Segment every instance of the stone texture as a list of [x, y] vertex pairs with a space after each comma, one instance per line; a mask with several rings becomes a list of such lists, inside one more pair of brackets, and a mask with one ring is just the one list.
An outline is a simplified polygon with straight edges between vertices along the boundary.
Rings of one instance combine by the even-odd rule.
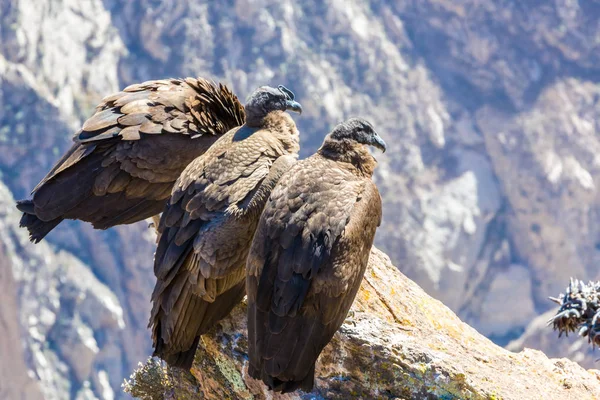
[[[398, 398], [403, 399], [593, 399], [600, 391], [600, 371], [584, 369], [568, 359], [549, 359], [539, 351], [527, 349], [515, 354], [496, 345], [463, 322], [442, 303], [429, 297], [424, 291], [398, 271], [385, 254], [373, 248], [366, 275], [349, 317], [319, 358], [316, 371], [316, 389], [310, 394], [297, 393], [273, 396], [262, 383], [247, 376], [247, 348], [245, 306], [238, 307], [231, 316], [222, 322], [214, 334], [204, 336], [190, 375], [179, 370], [167, 371], [163, 386], [157, 385], [145, 391], [146, 395], [154, 393], [158, 399], [162, 390], [165, 398], [182, 399], [192, 398], [219, 399], [225, 398], [254, 399], [347, 399], [351, 398], [380, 399]], [[131, 382], [128, 389], [141, 394], [145, 387], [138, 372], [139, 383]], [[149, 366], [140, 370], [160, 375], [164, 373], [151, 360]], [[157, 382], [156, 376], [149, 381]]]
[[21, 327], [19, 323], [19, 311], [17, 296], [17, 287], [13, 275], [12, 266], [8, 255], [3, 246], [0, 250], [0, 290], [3, 300], [0, 304], [0, 336], [2, 340], [0, 344], [0, 360], [10, 360], [10, 362], [0, 362], [0, 375], [4, 379], [0, 379], [0, 396], [9, 399], [31, 400], [44, 398], [40, 389], [39, 384], [29, 373], [22, 350]]
[[478, 112], [478, 124], [485, 136], [488, 150], [497, 170], [502, 177], [503, 192], [507, 197], [512, 210], [509, 220], [516, 250], [531, 268], [535, 280], [538, 284], [534, 293], [538, 302], [545, 302], [544, 294], [559, 293], [570, 276], [584, 276], [593, 279], [599, 275], [596, 266], [600, 260], [600, 255], [596, 247], [599, 233], [596, 222], [599, 210], [596, 191], [600, 160], [597, 155], [600, 148], [595, 122], [600, 110], [600, 86], [573, 79], [555, 82], [542, 92], [530, 111], [511, 117], [487, 107]]
[[[512, 264], [505, 270], [496, 274], [490, 284], [481, 306], [484, 317], [472, 324], [479, 332], [487, 336], [508, 336], [512, 332], [505, 330], [512, 326], [526, 326], [537, 316], [534, 303], [531, 298], [532, 280], [530, 271], [525, 266]], [[512, 314], [506, 310], [513, 310]]]
[[[124, 328], [123, 311], [118, 300], [108, 287], [99, 281], [86, 265], [72, 255], [52, 248], [46, 243], [35, 245], [29, 243], [26, 232], [18, 228], [19, 213], [14, 207], [14, 200], [5, 185], [0, 185], [0, 227], [3, 233], [1, 250], [3, 265], [2, 283], [6, 290], [1, 295], [11, 302], [2, 305], [10, 309], [2, 318], [16, 319], [5, 325], [9, 329], [7, 337], [11, 340], [3, 343], [3, 353], [10, 351], [2, 360], [10, 360], [3, 364], [3, 382], [11, 375], [15, 375], [14, 382], [22, 388], [9, 386], [17, 393], [6, 398], [32, 398], [61, 399], [68, 398], [82, 388], [102, 379], [98, 374], [101, 369], [108, 368], [119, 382], [125, 373], [117, 367], [122, 366], [120, 350], [115, 352], [114, 346], [121, 347], [119, 339]], [[33, 383], [29, 378], [33, 378], [40, 383]], [[19, 366], [25, 361], [26, 369]], [[23, 376], [16, 375], [21, 369]]]

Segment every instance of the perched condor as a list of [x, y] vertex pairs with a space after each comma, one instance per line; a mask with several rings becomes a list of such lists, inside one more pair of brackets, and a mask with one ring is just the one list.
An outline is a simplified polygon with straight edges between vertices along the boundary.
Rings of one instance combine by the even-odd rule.
[[247, 262], [248, 323], [249, 345], [249, 374], [256, 379], [261, 379], [273, 390], [285, 393], [300, 389], [310, 392], [314, 385], [315, 362], [344, 320], [360, 286], [368, 260], [376, 229], [380, 224], [382, 212], [380, 194], [371, 179], [376, 163], [366, 146], [374, 146], [385, 152], [386, 145], [366, 120], [355, 118], [338, 125], [325, 139], [323, 144], [316, 154], [295, 164], [280, 180], [272, 192], [260, 219]]
[[28, 228], [31, 241], [38, 242], [64, 219], [77, 219], [89, 222], [97, 229], [106, 229], [116, 225], [133, 223], [150, 217], [161, 212], [179, 175], [190, 162], [203, 153], [224, 133], [244, 123], [244, 108], [233, 93], [224, 85], [218, 85], [201, 78], [195, 79], [189, 78], [184, 80], [177, 79], [153, 81], [130, 86], [120, 92], [105, 98], [75, 136], [75, 142], [33, 191], [31, 199], [18, 201], [17, 206], [23, 213], [20, 226]]
[[246, 106], [246, 124], [233, 129], [220, 138], [206, 153], [196, 159], [185, 169], [176, 183], [171, 197], [160, 219], [158, 245], [155, 257], [154, 270], [157, 280], [152, 297], [153, 307], [149, 325], [153, 330], [154, 353], [171, 365], [190, 369], [200, 336], [208, 331], [218, 321], [227, 315], [245, 294], [245, 268], [247, 256], [264, 204], [280, 176], [295, 163], [299, 149], [299, 133], [293, 120], [286, 110], [301, 112], [300, 104], [295, 101], [293, 93], [281, 85], [279, 88], [261, 87], [250, 98]]

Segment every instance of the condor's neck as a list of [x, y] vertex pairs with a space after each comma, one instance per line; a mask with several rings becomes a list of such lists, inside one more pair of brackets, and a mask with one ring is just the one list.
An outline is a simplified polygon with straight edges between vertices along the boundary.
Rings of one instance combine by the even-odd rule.
[[275, 111], [271, 111], [265, 115], [247, 115], [246, 122], [246, 126], [262, 129], [273, 129], [277, 130], [282, 129], [295, 129], [295, 124], [293, 120], [290, 115], [286, 112], [279, 110]]
[[269, 131], [272, 134], [283, 143], [286, 152], [291, 153], [298, 153], [299, 149], [299, 133], [295, 123], [291, 116], [287, 112], [281, 111], [272, 111], [262, 118], [259, 119], [259, 122], [251, 119], [246, 121], [245, 127], [246, 126], [253, 129]]
[[360, 176], [368, 177], [372, 176], [377, 162], [367, 149], [366, 146], [346, 140], [338, 140], [326, 139], [318, 152], [323, 157], [336, 161], [344, 162], [350, 164], [354, 173]]

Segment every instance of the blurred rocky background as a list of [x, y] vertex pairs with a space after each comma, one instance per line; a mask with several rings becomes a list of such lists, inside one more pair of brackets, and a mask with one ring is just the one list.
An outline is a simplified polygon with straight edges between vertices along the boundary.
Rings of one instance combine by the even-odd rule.
[[384, 198], [384, 220], [376, 242], [405, 274], [496, 343], [518, 351], [524, 346], [540, 349], [553, 357], [568, 357], [590, 368], [598, 357], [582, 340], [557, 340], [544, 323], [556, 309], [546, 296], [557, 296], [572, 275], [584, 280], [600, 278], [600, 199], [600, 136], [596, 134], [600, 113], [600, 1], [439, 0], [339, 0], [317, 1], [234, 0], [215, 2], [195, 0], [0, 0], [0, 354], [0, 399], [124, 399], [120, 386], [124, 378], [151, 352], [147, 322], [152, 284], [153, 232], [143, 223], [102, 232], [80, 223], [65, 223], [37, 247], [28, 243], [25, 232], [17, 228], [19, 216], [13, 206], [14, 198], [24, 198], [71, 141], [71, 137], [102, 97], [134, 82], [166, 77], [204, 76], [229, 84], [243, 100], [257, 85], [282, 83], [294, 90], [305, 111], [298, 119], [304, 155], [314, 152], [331, 126], [351, 115], [368, 117], [391, 146], [385, 155], [376, 155], [380, 163], [376, 179]]

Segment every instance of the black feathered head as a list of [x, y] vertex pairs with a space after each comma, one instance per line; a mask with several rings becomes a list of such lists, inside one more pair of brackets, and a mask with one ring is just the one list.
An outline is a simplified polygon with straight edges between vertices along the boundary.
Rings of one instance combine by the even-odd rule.
[[282, 85], [279, 85], [277, 89], [269, 86], [263, 86], [259, 88], [249, 97], [245, 106], [246, 118], [248, 122], [259, 122], [269, 113], [273, 111], [285, 111], [287, 110], [302, 113], [302, 107], [295, 99], [294, 93]]
[[351, 118], [337, 125], [329, 135], [331, 139], [340, 141], [343, 140], [348, 140], [357, 142], [361, 144], [373, 146], [379, 149], [383, 152], [385, 152], [387, 147], [385, 142], [377, 133], [369, 122], [361, 118]]

